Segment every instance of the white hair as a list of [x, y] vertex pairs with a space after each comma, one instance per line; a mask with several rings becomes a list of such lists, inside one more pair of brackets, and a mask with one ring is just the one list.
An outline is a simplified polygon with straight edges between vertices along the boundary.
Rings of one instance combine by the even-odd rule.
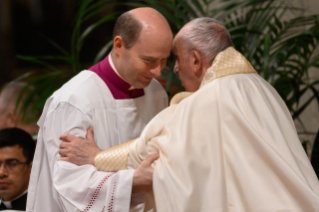
[[189, 50], [196, 50], [208, 61], [212, 62], [214, 58], [219, 52], [224, 50], [230, 46], [233, 46], [233, 44], [229, 33], [224, 26], [214, 19], [205, 17], [201, 17], [203, 18], [198, 18], [193, 20], [187, 24], [185, 31], [181, 37], [188, 46]]

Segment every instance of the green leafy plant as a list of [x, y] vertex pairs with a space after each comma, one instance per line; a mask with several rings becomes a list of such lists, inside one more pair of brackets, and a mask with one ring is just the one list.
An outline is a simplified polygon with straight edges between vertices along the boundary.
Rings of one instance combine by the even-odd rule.
[[[22, 80], [29, 82], [27, 85], [22, 91], [18, 100], [17, 105], [22, 104], [22, 113], [24, 113], [31, 103], [33, 111], [40, 111], [42, 110], [47, 99], [55, 91], [61, 87], [66, 82], [82, 70], [86, 69], [87, 67], [80, 59], [80, 54], [86, 38], [97, 28], [106, 22], [111, 20], [115, 20], [118, 15], [118, 12], [107, 12], [116, 5], [115, 1], [109, 0], [101, 0], [97, 1], [91, 0], [82, 0], [79, 6], [75, 19], [73, 33], [72, 33], [70, 50], [64, 49], [56, 43], [48, 38], [44, 38], [62, 54], [59, 56], [30, 56], [18, 55], [18, 58], [35, 64], [39, 64], [42, 67], [33, 72], [30, 72], [16, 79], [17, 81]], [[106, 43], [96, 55], [93, 63], [100, 61], [110, 49], [112, 44], [112, 41]], [[33, 90], [25, 100], [21, 102], [21, 98], [26, 90], [27, 90], [32, 86]], [[64, 64], [59, 66], [53, 65], [57, 63]], [[96, 17], [97, 17], [102, 17], [95, 21]], [[83, 27], [88, 24], [89, 26]]]

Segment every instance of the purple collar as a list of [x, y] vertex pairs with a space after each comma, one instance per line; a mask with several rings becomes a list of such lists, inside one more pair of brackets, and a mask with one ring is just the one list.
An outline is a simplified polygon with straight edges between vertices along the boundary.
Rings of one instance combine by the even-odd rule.
[[114, 71], [109, 62], [109, 55], [106, 57], [100, 62], [90, 68], [89, 70], [94, 72], [105, 82], [112, 94], [115, 99], [125, 99], [136, 98], [144, 95], [144, 90], [142, 89], [136, 89], [130, 90], [131, 86], [131, 85], [126, 82]]

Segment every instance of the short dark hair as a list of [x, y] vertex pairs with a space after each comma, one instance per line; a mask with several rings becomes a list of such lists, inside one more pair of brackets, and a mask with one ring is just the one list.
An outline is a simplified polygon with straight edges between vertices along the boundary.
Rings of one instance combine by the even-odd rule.
[[142, 29], [142, 24], [132, 15], [128, 12], [127, 12], [123, 14], [117, 19], [113, 32], [113, 39], [117, 36], [121, 36], [123, 40], [125, 48], [129, 49], [130, 48], [136, 43], [139, 37], [140, 33]]
[[32, 162], [33, 160], [34, 155], [36, 146], [35, 142], [32, 138], [30, 134], [21, 129], [15, 128], [9, 128], [1, 130], [0, 131], [0, 148], [9, 147], [15, 146], [16, 145], [20, 146], [23, 150], [23, 154], [26, 158], [28, 163]]

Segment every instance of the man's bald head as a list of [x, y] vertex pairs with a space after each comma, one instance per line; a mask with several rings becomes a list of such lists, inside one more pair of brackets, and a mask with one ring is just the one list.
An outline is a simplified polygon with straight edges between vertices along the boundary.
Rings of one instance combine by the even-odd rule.
[[125, 13], [119, 17], [114, 30], [113, 39], [113, 47], [111, 55], [112, 60], [116, 69], [125, 82], [136, 88], [145, 88], [150, 84], [154, 77], [161, 75], [161, 71], [166, 65], [167, 58], [169, 57], [172, 45], [173, 37], [172, 32], [166, 19], [157, 11], [151, 8], [138, 8]]
[[153, 31], [153, 32], [159, 30], [172, 35], [172, 33], [168, 23], [164, 16], [154, 9], [145, 7], [146, 8], [138, 8], [127, 12], [122, 14], [117, 20], [114, 28], [113, 35], [113, 40], [117, 36], [121, 36], [123, 40], [125, 47], [129, 49], [137, 42], [140, 37], [142, 31], [146, 33]]
[[220, 52], [233, 45], [230, 35], [227, 29], [221, 24], [217, 21], [211, 18], [203, 18], [199, 18], [195, 19], [184, 26], [176, 36], [174, 44], [177, 42], [181, 42], [181, 45], [185, 46], [189, 51], [193, 50], [197, 50], [210, 64], [216, 55]]

